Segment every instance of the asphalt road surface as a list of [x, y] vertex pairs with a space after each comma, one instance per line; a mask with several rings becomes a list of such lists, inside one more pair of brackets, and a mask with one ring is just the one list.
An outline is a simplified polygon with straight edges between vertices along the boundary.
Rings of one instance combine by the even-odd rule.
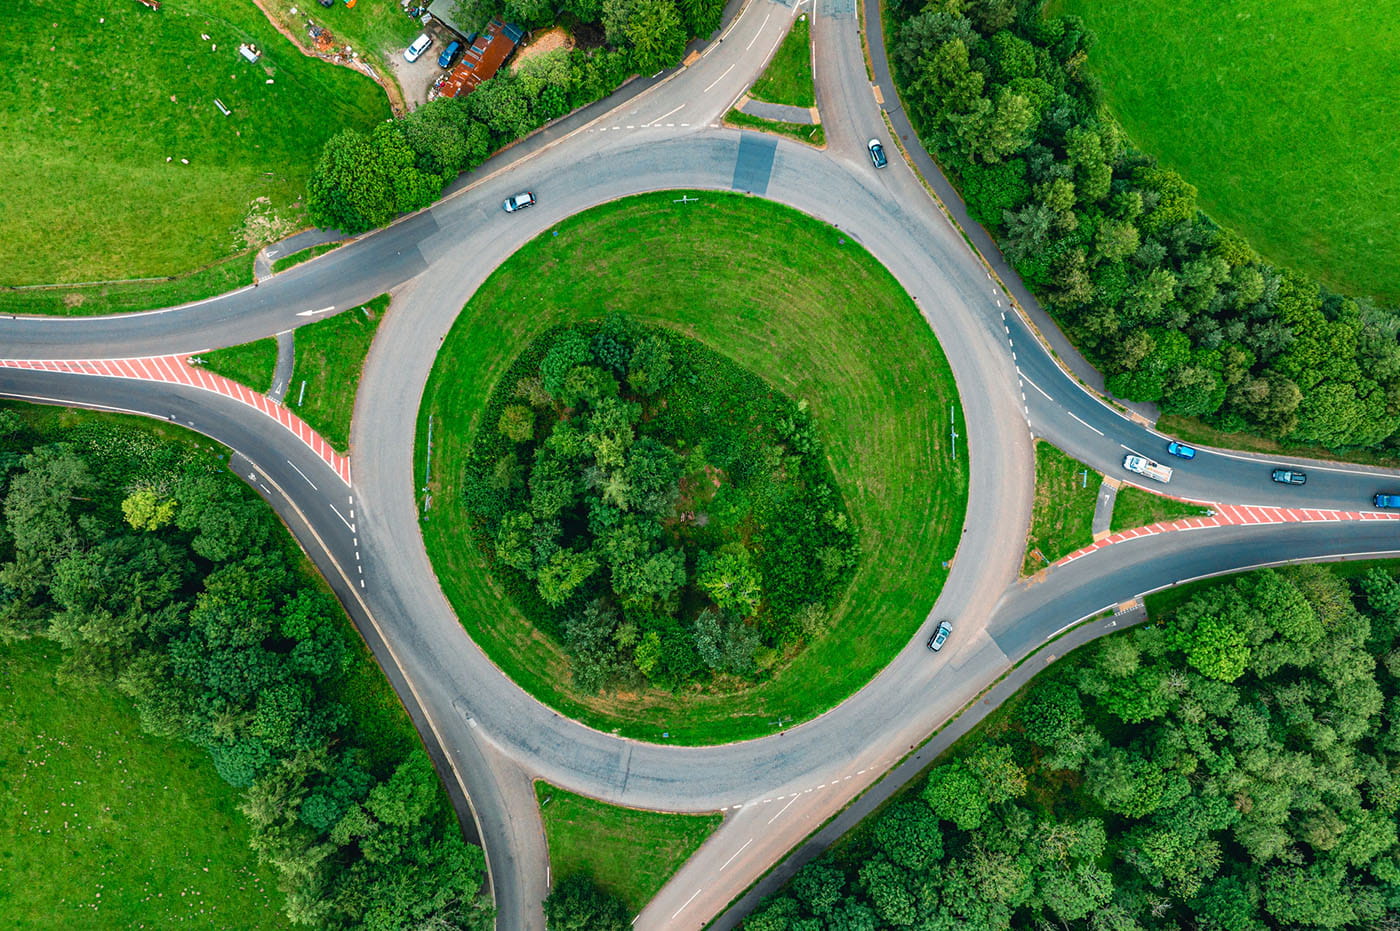
[[[817, 84], [828, 149], [721, 128], [717, 121], [760, 72], [795, 15], [813, 8], [750, 0], [696, 64], [630, 89], [615, 101], [494, 159], [437, 205], [252, 287], [188, 307], [115, 317], [0, 319], [0, 357], [12, 359], [111, 358], [200, 351], [281, 332], [392, 291], [396, 300], [376, 339], [357, 395], [352, 437], [354, 487], [348, 488], [304, 446], [253, 409], [192, 388], [0, 368], [0, 396], [139, 412], [191, 426], [237, 452], [230, 466], [272, 503], [326, 575], [412, 713], [468, 827], [485, 843], [501, 928], [542, 929], [548, 859], [530, 782], [536, 777], [613, 803], [669, 811], [725, 811], [725, 822], [636, 920], [636, 928], [701, 928], [768, 869], [1012, 666], [1072, 623], [1140, 594], [1193, 577], [1278, 561], [1400, 553], [1400, 521], [1232, 527], [1162, 535], [1115, 545], [1055, 569], [1033, 584], [1017, 578], [1034, 485], [1033, 434], [1119, 479], [1125, 449], [1162, 459], [1166, 439], [1101, 402], [1062, 369], [894, 148], [888, 169], [876, 171], [865, 153], [865, 139], [889, 135], [868, 78], [853, 1], [831, 0], [816, 7]], [[882, 261], [913, 296], [947, 353], [961, 394], [971, 478], [965, 535], [938, 603], [910, 606], [925, 618], [895, 662], [850, 699], [821, 717], [762, 739], [709, 748], [680, 748], [613, 737], [562, 718], [508, 681], [466, 636], [436, 584], [418, 532], [412, 453], [418, 406], [435, 351], [458, 311], [485, 277], [528, 240], [580, 210], [629, 194], [674, 188], [748, 192], [787, 204], [838, 226]], [[1203, 449], [1162, 491], [1205, 502], [1364, 509], [1375, 491], [1400, 488], [1395, 472], [1342, 465], [1299, 463], [1310, 475], [1304, 487], [1271, 483], [1272, 459]], [[936, 657], [922, 646], [935, 618], [954, 618], [955, 634]], [[539, 206], [507, 216], [501, 200], [528, 188]], [[917, 771], [910, 763], [881, 786], [882, 793]], [[1089, 624], [1073, 635], [1081, 639], [1113, 629]]]

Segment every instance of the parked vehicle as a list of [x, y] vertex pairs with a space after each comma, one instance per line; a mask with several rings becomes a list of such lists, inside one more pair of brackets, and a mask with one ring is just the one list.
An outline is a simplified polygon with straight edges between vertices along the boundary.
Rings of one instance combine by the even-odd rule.
[[426, 33], [421, 35], [405, 50], [404, 55], [405, 60], [410, 63], [416, 62], [432, 43], [432, 37]]
[[887, 158], [881, 142], [877, 139], [870, 139], [867, 144], [868, 151], [873, 164], [876, 169], [880, 169], [886, 167], [887, 163]]
[[1142, 456], [1134, 454], [1130, 454], [1124, 457], [1123, 467], [1129, 471], [1163, 483], [1169, 482], [1173, 471], [1170, 467], [1164, 466]]
[[929, 650], [936, 652], [941, 650], [947, 638], [951, 632], [951, 624], [946, 620], [940, 622], [936, 630], [929, 640], [927, 644]]
[[536, 201], [532, 192], [526, 191], [513, 196], [505, 200], [503, 209], [507, 212], [513, 212], [534, 205]]
[[1198, 453], [1194, 448], [1172, 440], [1167, 447], [1167, 451], [1172, 455], [1184, 459], [1194, 459]]
[[1271, 478], [1273, 482], [1294, 485], [1302, 485], [1306, 483], [1306, 473], [1297, 470], [1275, 469], [1271, 473]]
[[438, 60], [439, 67], [445, 69], [450, 69], [455, 63], [458, 56], [462, 48], [462, 42], [458, 40], [454, 40], [445, 47]]
[[1378, 508], [1387, 508], [1391, 509], [1400, 508], [1400, 494], [1377, 493], [1374, 497], [1374, 505]]

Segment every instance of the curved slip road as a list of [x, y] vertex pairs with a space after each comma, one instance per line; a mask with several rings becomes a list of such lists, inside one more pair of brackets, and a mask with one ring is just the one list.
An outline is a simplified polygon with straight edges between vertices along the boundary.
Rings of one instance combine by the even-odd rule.
[[[1070, 620], [1193, 574], [1252, 564], [1269, 551], [1317, 555], [1396, 552], [1400, 534], [1393, 525], [1231, 527], [1119, 544], [1054, 570], [1037, 586], [1016, 582], [1033, 484], [1032, 430], [1112, 475], [1127, 448], [1154, 455], [1164, 440], [1093, 398], [1057, 367], [902, 161], [878, 173], [865, 157], [864, 139], [886, 134], [865, 75], [852, 4], [828, 3], [817, 10], [818, 80], [830, 147], [822, 153], [784, 140], [718, 129], [713, 124], [757, 74], [795, 12], [782, 4], [754, 0], [699, 63], [514, 163], [507, 158], [462, 192], [415, 216], [248, 289], [191, 307], [114, 318], [0, 320], [4, 356], [29, 359], [117, 358], [190, 352], [267, 335], [395, 289], [395, 309], [379, 330], [357, 400], [353, 439], [354, 489], [335, 489], [328, 469], [245, 407], [183, 388], [34, 372], [0, 371], [0, 393], [95, 406], [112, 403], [188, 422], [253, 460], [252, 482], [283, 514], [368, 636], [405, 699], [453, 788], [470, 787], [504, 928], [540, 928], [547, 860], [529, 780], [535, 776], [608, 801], [664, 810], [725, 810], [726, 823], [638, 918], [637, 928], [697, 927], [1023, 654]], [[876, 255], [915, 297], [950, 358], [963, 399], [972, 469], [967, 533], [936, 611], [957, 619], [956, 637], [938, 658], [922, 649], [926, 627], [879, 677], [831, 713], [779, 735], [732, 746], [684, 749], [620, 740], [562, 719], [508, 682], [464, 635], [432, 578], [417, 530], [411, 459], [418, 402], [439, 340], [476, 286], [521, 244], [570, 214], [621, 195], [668, 188], [752, 191], [836, 224]], [[1357, 509], [1393, 472], [1314, 465], [1302, 489], [1271, 485], [1266, 462], [1252, 456], [1205, 452], [1180, 468], [1169, 490], [1202, 501]], [[502, 198], [524, 188], [536, 191], [540, 206], [510, 217], [499, 209]]]

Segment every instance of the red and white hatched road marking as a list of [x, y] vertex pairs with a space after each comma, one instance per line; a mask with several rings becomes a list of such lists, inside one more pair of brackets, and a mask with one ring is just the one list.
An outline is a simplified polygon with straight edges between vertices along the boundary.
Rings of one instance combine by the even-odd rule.
[[1208, 517], [1197, 517], [1159, 523], [1115, 533], [1058, 560], [1054, 566], [1066, 564], [1095, 551], [1119, 542], [1169, 532], [1191, 530], [1213, 527], [1300, 522], [1319, 522], [1393, 520], [1400, 519], [1400, 513], [1365, 511], [1347, 511], [1327, 509], [1221, 505], [1213, 505], [1216, 514]]
[[348, 487], [351, 481], [349, 459], [333, 450], [326, 441], [301, 419], [286, 408], [267, 397], [231, 380], [190, 364], [187, 356], [165, 356], [104, 360], [0, 360], [1, 367], [184, 384], [229, 397], [255, 409], [276, 421], [292, 433], [333, 469]]

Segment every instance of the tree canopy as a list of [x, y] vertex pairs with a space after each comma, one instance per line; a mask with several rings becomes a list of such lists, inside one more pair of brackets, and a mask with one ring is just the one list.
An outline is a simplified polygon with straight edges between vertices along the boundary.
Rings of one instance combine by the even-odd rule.
[[1265, 931], [1306, 928], [1370, 930], [1393, 927], [1400, 912], [1400, 853], [1396, 816], [1400, 801], [1400, 584], [1391, 572], [1374, 568], [1355, 580], [1312, 566], [1247, 575], [1208, 585], [1145, 627], [1107, 637], [1050, 668], [881, 812], [861, 825], [835, 852], [803, 867], [785, 889], [745, 920], [751, 931], [815, 931], [828, 928], [1039, 929], [1162, 931]]
[[613, 316], [601, 322], [554, 328], [525, 350], [494, 391], [470, 454], [463, 516], [491, 557], [494, 569], [528, 617], [561, 640], [572, 657], [574, 678], [583, 688], [645, 683], [667, 688], [720, 676], [763, 676], [782, 650], [821, 633], [813, 615], [824, 615], [845, 588], [858, 558], [858, 543], [805, 404], [792, 402], [752, 374], [694, 341]]
[[486, 868], [482, 851], [465, 843], [434, 770], [403, 719], [386, 714], [380, 697], [357, 697], [378, 672], [362, 652], [339, 605], [299, 568], [301, 554], [267, 508], [212, 455], [182, 443], [162, 443], [143, 430], [90, 419], [71, 429], [51, 426], [37, 413], [30, 423], [0, 409], [0, 641], [40, 636], [63, 647], [60, 682], [115, 689], [132, 700], [144, 730], [201, 746], [224, 781], [244, 790], [242, 808], [253, 826], [252, 845], [262, 860], [278, 869], [292, 921], [337, 929], [479, 928], [492, 916], [480, 893]]
[[997, 238], [1003, 252], [1081, 350], [1106, 375], [1108, 391], [1127, 400], [1156, 403], [1164, 413], [1198, 417], [1227, 432], [1247, 431], [1286, 442], [1334, 447], [1400, 447], [1400, 319], [1394, 311], [1334, 294], [1310, 279], [1264, 262], [1241, 238], [1213, 224], [1197, 207], [1196, 190], [1182, 177], [1132, 147], [1106, 109], [1086, 63], [1095, 39], [1077, 16], [1048, 14], [1039, 0], [915, 0], [890, 7], [897, 25], [890, 59], [920, 138], [960, 186], [970, 214]]

